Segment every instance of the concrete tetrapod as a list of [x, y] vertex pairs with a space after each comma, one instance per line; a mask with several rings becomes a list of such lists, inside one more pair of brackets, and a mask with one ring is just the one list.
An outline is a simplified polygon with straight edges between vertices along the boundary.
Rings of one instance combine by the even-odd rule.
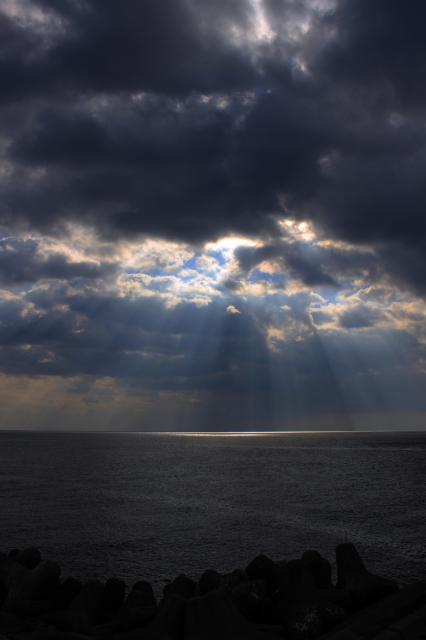
[[49, 561], [38, 564], [34, 569], [28, 570], [18, 563], [3, 554], [0, 554], [0, 578], [8, 590], [8, 594], [2, 606], [2, 611], [14, 613], [26, 613], [26, 609], [25, 602], [33, 600], [38, 601], [47, 599], [52, 596], [53, 590], [57, 587], [61, 570], [57, 563]]
[[354, 614], [322, 636], [320, 640], [400, 640], [420, 640], [426, 636], [426, 582], [419, 582], [402, 589], [388, 597], [376, 602]]
[[361, 558], [354, 545], [349, 542], [336, 545], [336, 563], [338, 580], [336, 586], [338, 588], [344, 588], [344, 583], [346, 576], [355, 573], [367, 573], [367, 570]]
[[207, 569], [200, 577], [198, 583], [198, 589], [197, 593], [201, 593], [201, 595], [205, 595], [207, 593], [219, 588], [224, 588], [224, 582], [222, 574], [212, 569]]
[[331, 575], [332, 571], [330, 563], [324, 558], [321, 555], [318, 551], [310, 550], [302, 554], [302, 560], [306, 562], [310, 567], [317, 589], [332, 589], [333, 587], [331, 579]]
[[332, 589], [319, 589], [318, 594], [319, 598], [323, 600], [333, 604], [339, 608], [344, 610], [348, 616], [355, 611], [355, 607], [350, 591], [346, 589], [338, 589], [334, 588]]
[[260, 632], [245, 619], [234, 603], [228, 591], [223, 589], [211, 592], [204, 596], [193, 598], [187, 602], [185, 612], [184, 640], [266, 640], [271, 637]]
[[193, 580], [189, 578], [184, 574], [179, 574], [174, 580], [166, 585], [163, 590], [163, 598], [160, 604], [165, 601], [166, 598], [172, 595], [179, 595], [185, 599], [192, 598], [195, 594], [197, 583]]
[[28, 570], [18, 563], [15, 562], [12, 558], [5, 554], [0, 552], [0, 579], [5, 588], [8, 593], [12, 589], [15, 584], [20, 582], [25, 574], [27, 576]]
[[27, 632], [32, 630], [32, 625], [18, 615], [4, 612], [0, 612], [0, 632], [9, 634], [16, 633]]
[[126, 588], [126, 585], [124, 581], [116, 578], [111, 578], [107, 580], [102, 593], [99, 617], [103, 623], [115, 617], [123, 606]]
[[203, 595], [213, 590], [220, 588], [225, 588], [231, 591], [236, 587], [249, 580], [250, 579], [247, 573], [241, 569], [235, 569], [232, 573], [222, 574], [212, 569], [208, 569], [202, 574], [198, 582], [198, 590], [197, 594]]
[[75, 578], [69, 577], [55, 589], [51, 598], [44, 600], [23, 600], [21, 603], [21, 613], [30, 617], [36, 617], [54, 613], [67, 608], [75, 600], [83, 585], [77, 580]]
[[54, 595], [53, 600], [53, 608], [57, 611], [65, 609], [69, 607], [79, 594], [83, 587], [82, 583], [74, 577], [67, 577], [59, 586]]
[[184, 612], [186, 600], [180, 596], [174, 594], [169, 596], [162, 601], [154, 618], [150, 624], [144, 628], [140, 628], [130, 631], [112, 635], [113, 640], [180, 640], [182, 636], [183, 632]]
[[317, 591], [309, 565], [301, 560], [294, 560], [287, 563], [287, 580], [285, 588], [282, 592], [282, 598], [275, 606], [269, 617], [270, 622], [284, 626], [290, 634], [293, 640], [312, 640], [322, 634], [323, 626], [321, 607]]
[[148, 581], [144, 580], [139, 580], [133, 585], [131, 593], [135, 592], [143, 594], [144, 598], [144, 605], [139, 606], [156, 606], [156, 601], [152, 586]]
[[[7, 633], [12, 640], [82, 639], [87, 636], [123, 640], [232, 640], [279, 637], [289, 640], [314, 640], [323, 634], [342, 633], [353, 638], [361, 633], [366, 640], [400, 640], [412, 640], [426, 636], [426, 607], [422, 587], [418, 586], [415, 597], [408, 604], [403, 601], [409, 591], [399, 591], [395, 582], [375, 575], [368, 571], [353, 544], [345, 543], [336, 548], [338, 583], [334, 589], [330, 579], [330, 565], [318, 552], [310, 550], [304, 553], [301, 560], [275, 562], [263, 554], [258, 556], [247, 566], [247, 572], [239, 569], [225, 575], [211, 569], [204, 572], [198, 583], [182, 573], [164, 588], [162, 601], [157, 608], [151, 585], [143, 580], [136, 583], [124, 603], [125, 583], [112, 577], [105, 585], [90, 579], [83, 588], [80, 582], [71, 577], [59, 584], [60, 566], [52, 562], [39, 562], [39, 552], [33, 547], [0, 554], [0, 633]], [[352, 619], [344, 624], [345, 611]], [[375, 620], [380, 609], [380, 619]]]
[[101, 637], [108, 638], [115, 634], [145, 627], [150, 624], [158, 611], [156, 604], [147, 605], [147, 603], [155, 601], [154, 595], [149, 593], [152, 589], [151, 585], [146, 582], [145, 591], [133, 588], [130, 592], [120, 610], [115, 618], [106, 623], [90, 628], [90, 634]]
[[274, 606], [273, 600], [269, 597], [267, 589], [267, 583], [263, 580], [250, 580], [250, 581], [242, 583], [232, 591], [232, 595], [234, 602], [241, 613], [249, 620], [254, 623], [259, 623], [266, 622], [268, 615]]
[[120, 614], [118, 620], [120, 627], [120, 631], [124, 631], [143, 628], [147, 627], [154, 619], [158, 612], [158, 606], [145, 606], [140, 608], [129, 608], [126, 613]]
[[8, 593], [8, 591], [2, 580], [0, 580], [0, 610], [2, 606], [7, 597]]
[[150, 598], [148, 599], [145, 593], [137, 589], [132, 589], [126, 598], [124, 602], [123, 606], [120, 611], [120, 615], [128, 610], [138, 608], [142, 608], [148, 606], [156, 606], [155, 599], [153, 604]]
[[110, 638], [115, 635], [137, 629], [139, 631], [149, 625], [154, 618], [157, 612], [157, 607], [146, 607], [138, 609], [130, 609], [125, 616], [120, 616], [106, 623], [94, 626], [87, 630], [87, 633], [92, 636], [98, 638]]
[[14, 562], [16, 562], [29, 570], [33, 569], [38, 565], [41, 560], [41, 555], [38, 549], [34, 547], [29, 547], [29, 548], [19, 551], [11, 556], [9, 552], [9, 557], [12, 557]]
[[283, 568], [279, 565], [263, 554], [260, 554], [249, 563], [245, 570], [251, 580], [266, 580], [272, 589], [276, 589], [280, 585]]
[[55, 626], [62, 631], [82, 631], [91, 627], [99, 623], [102, 610], [102, 599], [104, 587], [101, 582], [94, 580], [88, 580], [72, 603], [67, 609], [41, 617], [40, 619]]
[[336, 547], [336, 559], [338, 578], [337, 588], [349, 590], [356, 609], [359, 609], [369, 605], [396, 592], [399, 588], [396, 582], [375, 575], [369, 572], [366, 568], [354, 545], [350, 542], [341, 544]]

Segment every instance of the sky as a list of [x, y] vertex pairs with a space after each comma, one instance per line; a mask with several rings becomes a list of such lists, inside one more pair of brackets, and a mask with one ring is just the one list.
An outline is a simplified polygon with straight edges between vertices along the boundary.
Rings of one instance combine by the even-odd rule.
[[416, 0], [22, 0], [3, 0], [0, 6], [0, 429], [182, 431], [236, 431], [426, 429], [426, 68], [426, 2]]

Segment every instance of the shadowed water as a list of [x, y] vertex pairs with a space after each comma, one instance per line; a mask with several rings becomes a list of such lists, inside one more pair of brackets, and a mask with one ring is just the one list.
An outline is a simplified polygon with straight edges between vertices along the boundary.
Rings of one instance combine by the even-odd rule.
[[189, 437], [176, 435], [125, 433], [58, 433], [0, 432], [0, 550], [36, 545], [44, 558], [60, 562], [63, 576], [73, 574], [79, 579], [120, 577], [130, 584], [141, 578], [151, 581], [158, 591], [165, 581], [183, 571], [196, 579], [207, 568], [227, 570], [246, 565], [256, 554], [265, 553], [276, 560], [296, 558], [309, 548], [319, 549], [334, 565], [334, 547], [347, 539], [355, 543], [369, 569], [404, 584], [426, 577], [425, 529], [426, 513], [426, 433], [396, 434], [290, 434], [249, 437]]

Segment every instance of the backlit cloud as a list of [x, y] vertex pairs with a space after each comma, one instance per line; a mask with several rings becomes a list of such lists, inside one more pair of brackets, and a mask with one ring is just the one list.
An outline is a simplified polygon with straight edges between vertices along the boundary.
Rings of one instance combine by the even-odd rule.
[[241, 312], [236, 308], [232, 305], [229, 305], [226, 309], [226, 313], [233, 314], [240, 314]]

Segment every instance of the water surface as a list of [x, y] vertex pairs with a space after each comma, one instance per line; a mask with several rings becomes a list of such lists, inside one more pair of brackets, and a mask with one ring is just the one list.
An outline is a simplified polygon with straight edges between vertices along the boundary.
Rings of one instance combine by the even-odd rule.
[[425, 577], [426, 455], [426, 433], [287, 434], [252, 437], [207, 437], [130, 433], [68, 433], [0, 432], [0, 550], [7, 551], [13, 547], [38, 546], [44, 558], [60, 562], [64, 576], [72, 574], [80, 579], [122, 577], [130, 584], [141, 578], [152, 581], [159, 591], [165, 581], [183, 571], [197, 579], [206, 567], [224, 571], [246, 566], [256, 554], [265, 553], [276, 560], [296, 558], [309, 548], [319, 549], [334, 565], [334, 547], [347, 539], [356, 544], [368, 568], [403, 584]]

